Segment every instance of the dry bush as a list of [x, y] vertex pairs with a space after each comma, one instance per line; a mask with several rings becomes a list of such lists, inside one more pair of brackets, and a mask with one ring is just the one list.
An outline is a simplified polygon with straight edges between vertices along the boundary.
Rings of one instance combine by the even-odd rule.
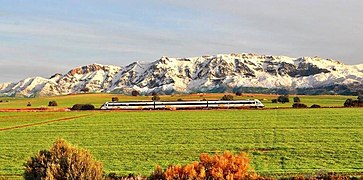
[[231, 152], [227, 151], [221, 155], [217, 154], [211, 157], [209, 154], [200, 154], [200, 162], [196, 162], [182, 166], [169, 166], [164, 172], [159, 165], [155, 170], [153, 174], [150, 179], [178, 180], [195, 179], [201, 180], [202, 179], [226, 179], [230, 180], [235, 179], [261, 179], [255, 173], [249, 170], [249, 159], [245, 153], [241, 153], [237, 155], [233, 155]]
[[64, 140], [58, 139], [50, 149], [41, 151], [25, 163], [24, 179], [42, 179], [51, 180], [55, 179], [59, 180], [74, 179], [103, 179], [103, 167], [101, 163], [94, 160], [91, 154], [87, 151], [73, 146], [69, 144]]

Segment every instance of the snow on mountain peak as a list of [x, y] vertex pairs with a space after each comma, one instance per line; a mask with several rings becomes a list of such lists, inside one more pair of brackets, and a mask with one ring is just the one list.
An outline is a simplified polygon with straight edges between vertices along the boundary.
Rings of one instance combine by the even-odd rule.
[[142, 93], [161, 92], [165, 93], [180, 92], [216, 92], [233, 91], [240, 88], [269, 88], [273, 89], [280, 88], [290, 89], [313, 88], [319, 88], [337, 85], [353, 87], [352, 91], [357, 87], [361, 87], [363, 80], [363, 64], [354, 66], [346, 65], [338, 61], [316, 57], [307, 57], [295, 58], [284, 56], [259, 55], [251, 53], [234, 53], [230, 54], [222, 54], [183, 58], [174, 58], [163, 56], [159, 59], [153, 62], [135, 62], [123, 67], [108, 65], [97, 64], [97, 63], [82, 66], [72, 69], [64, 75], [56, 74], [48, 79], [38, 77], [32, 78], [28, 78], [16, 83], [8, 83], [0, 84], [0, 94], [7, 95], [16, 95], [21, 94], [26, 96], [45, 95], [55, 95], [84, 92], [114, 92], [127, 93], [133, 90], [137, 90]]

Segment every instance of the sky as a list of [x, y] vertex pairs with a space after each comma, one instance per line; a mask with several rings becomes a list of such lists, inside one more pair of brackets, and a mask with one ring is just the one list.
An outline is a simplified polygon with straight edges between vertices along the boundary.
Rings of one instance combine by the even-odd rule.
[[347, 64], [363, 64], [363, 1], [353, 0], [222, 0], [94, 0], [0, 0], [0, 82], [14, 82], [28, 77], [41, 76], [47, 78], [56, 73], [66, 74], [70, 69], [83, 65], [95, 63], [125, 66], [134, 61], [153, 62], [162, 56], [175, 57], [188, 57], [229, 53], [252, 53], [268, 55], [284, 55], [293, 57], [312, 56], [335, 59]]

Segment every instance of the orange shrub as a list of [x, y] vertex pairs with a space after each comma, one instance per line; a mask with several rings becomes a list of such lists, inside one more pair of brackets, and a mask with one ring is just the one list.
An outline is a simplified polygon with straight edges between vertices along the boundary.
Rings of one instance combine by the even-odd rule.
[[160, 166], [157, 167], [150, 179], [163, 179], [167, 180], [186, 179], [194, 179], [198, 180], [205, 179], [224, 179], [228, 180], [247, 179], [260, 179], [253, 171], [249, 171], [249, 159], [245, 153], [241, 153], [237, 155], [233, 155], [231, 152], [227, 151], [221, 155], [217, 154], [211, 157], [209, 154], [200, 154], [200, 162], [196, 162], [182, 166], [170, 166], [163, 172]]

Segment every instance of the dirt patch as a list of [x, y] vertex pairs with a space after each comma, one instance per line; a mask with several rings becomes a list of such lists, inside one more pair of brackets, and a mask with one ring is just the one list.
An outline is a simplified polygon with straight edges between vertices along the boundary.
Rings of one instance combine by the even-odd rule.
[[17, 129], [29, 127], [40, 125], [52, 123], [57, 122], [63, 121], [67, 121], [77, 119], [83, 117], [92, 116], [90, 115], [82, 115], [78, 116], [74, 116], [72, 117], [63, 118], [52, 120], [46, 121], [30, 124], [21, 125], [12, 127], [2, 128], [1, 127], [0, 131], [4, 131]]
[[68, 108], [2, 108], [1, 110], [0, 108], [0, 112], [63, 112], [70, 111], [70, 109]]

